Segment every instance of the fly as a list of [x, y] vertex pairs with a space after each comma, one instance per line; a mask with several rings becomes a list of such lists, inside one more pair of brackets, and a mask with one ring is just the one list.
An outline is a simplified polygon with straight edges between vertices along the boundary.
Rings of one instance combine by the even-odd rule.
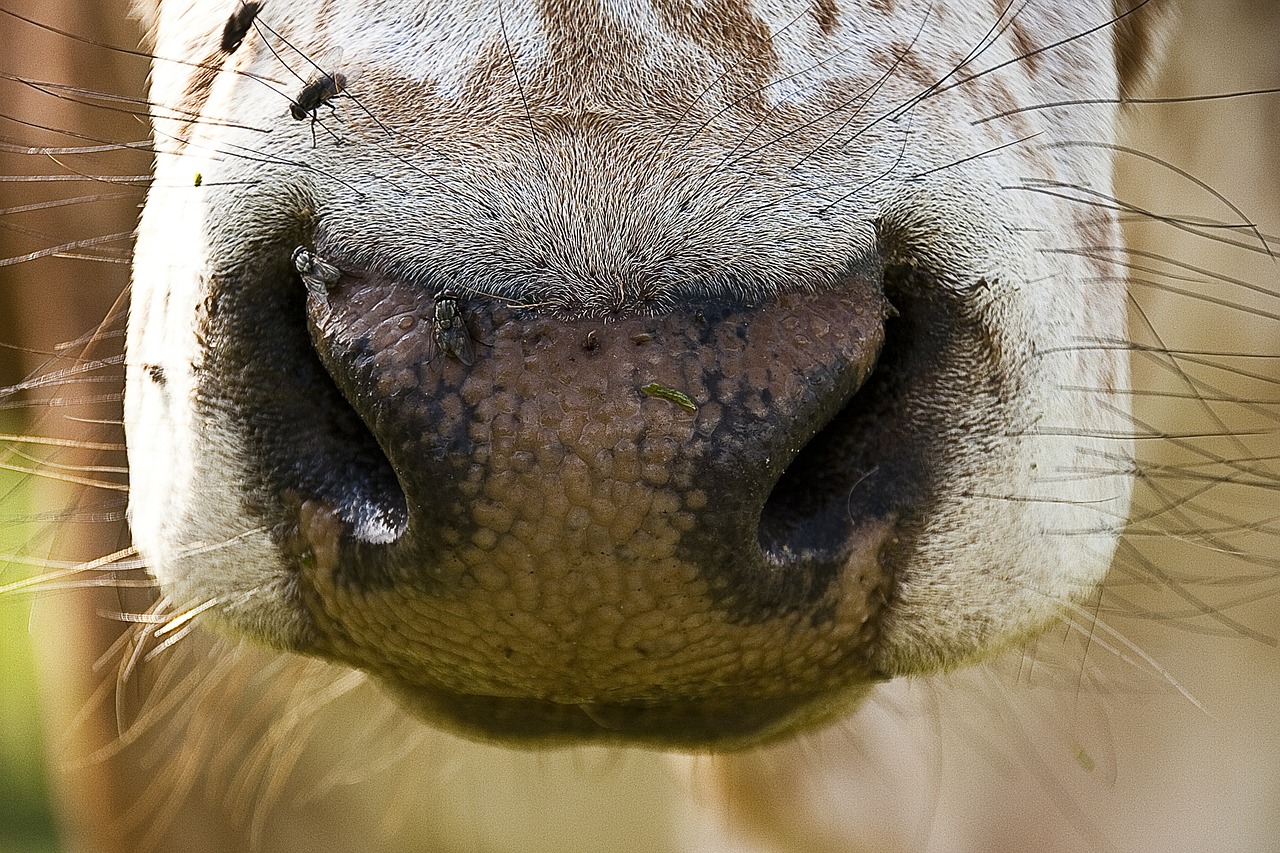
[[294, 250], [292, 256], [293, 264], [308, 290], [319, 296], [327, 296], [342, 276], [341, 270], [305, 247], [300, 246]]
[[450, 291], [442, 291], [436, 295], [434, 310], [434, 340], [438, 349], [447, 355], [455, 358], [467, 367], [474, 363], [474, 346], [462, 314], [459, 297]]
[[317, 118], [317, 112], [320, 107], [327, 105], [332, 106], [329, 102], [344, 90], [347, 84], [347, 78], [342, 72], [334, 71], [332, 72], [320, 72], [308, 81], [290, 107], [290, 113], [294, 119], [300, 121], [310, 117], [314, 123]]
[[239, 7], [231, 14], [224, 27], [221, 42], [221, 49], [224, 53], [231, 54], [238, 49], [246, 36], [263, 4], [259, 2], [242, 2]]
[[[324, 57], [312, 63], [316, 71], [305, 84], [295, 99], [290, 102], [289, 112], [293, 119], [300, 121], [311, 119], [312, 144], [314, 148], [316, 141], [316, 127], [319, 109], [326, 106], [334, 110], [332, 101], [346, 90], [352, 79], [346, 72], [335, 70], [341, 61], [342, 51], [341, 47], [333, 47], [325, 53]], [[325, 68], [334, 69], [325, 72]]]

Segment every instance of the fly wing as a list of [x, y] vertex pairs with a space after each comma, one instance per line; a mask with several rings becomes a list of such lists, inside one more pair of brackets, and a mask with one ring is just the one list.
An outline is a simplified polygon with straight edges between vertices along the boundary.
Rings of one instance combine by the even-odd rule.
[[451, 353], [464, 365], [470, 367], [474, 362], [474, 345], [470, 334], [466, 326], [464, 317], [460, 314], [454, 323], [453, 327], [448, 330], [448, 347]]

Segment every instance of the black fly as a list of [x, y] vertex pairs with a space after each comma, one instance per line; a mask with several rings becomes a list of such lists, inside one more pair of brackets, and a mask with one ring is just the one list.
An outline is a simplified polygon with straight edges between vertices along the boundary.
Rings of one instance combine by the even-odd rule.
[[303, 120], [309, 117], [315, 122], [317, 110], [322, 106], [326, 105], [345, 88], [348, 79], [340, 72], [335, 71], [330, 73], [321, 72], [308, 81], [290, 107], [290, 113], [295, 120]]
[[320, 107], [328, 105], [332, 109], [331, 101], [347, 87], [348, 79], [343, 73], [338, 71], [326, 72], [322, 71], [313, 76], [306, 84], [290, 106], [290, 114], [296, 120], [311, 119], [312, 143], [314, 148], [316, 141], [315, 125], [318, 119], [317, 112]]
[[442, 291], [435, 296], [434, 317], [434, 340], [439, 350], [468, 366], [474, 364], [474, 346], [461, 311], [459, 296], [449, 291]]
[[305, 247], [300, 246], [294, 250], [292, 256], [293, 264], [308, 290], [320, 296], [327, 296], [328, 292], [336, 285], [342, 275], [341, 270]]
[[231, 14], [225, 25], [221, 42], [221, 50], [225, 53], [230, 54], [237, 50], [246, 36], [263, 4], [259, 2], [243, 2], [237, 10]]

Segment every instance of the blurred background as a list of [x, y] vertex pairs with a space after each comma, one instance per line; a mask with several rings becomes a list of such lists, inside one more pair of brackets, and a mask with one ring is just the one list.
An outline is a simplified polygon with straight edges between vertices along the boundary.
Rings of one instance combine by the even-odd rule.
[[[120, 442], [120, 315], [116, 304], [127, 282], [132, 230], [152, 159], [145, 146], [121, 150], [114, 142], [147, 142], [144, 94], [147, 60], [94, 44], [139, 49], [141, 26], [126, 15], [127, 2], [52, 2], [5, 0], [0, 4], [0, 258], [0, 389], [0, 483], [0, 589], [29, 575], [111, 552], [122, 541], [123, 475], [111, 470], [123, 464], [119, 453], [11, 441], [10, 436], [29, 435], [111, 446]], [[44, 692], [66, 689], [84, 695], [72, 673], [86, 671], [74, 651], [88, 632], [104, 628], [97, 611], [121, 611], [120, 598], [102, 590], [87, 590], [72, 596], [56, 592], [40, 596], [0, 592], [0, 853], [63, 850], [56, 839], [48, 769], [49, 744], [41, 735], [41, 719], [54, 730], [69, 723], [67, 706], [42, 706], [35, 667], [35, 644], [44, 660]], [[97, 796], [70, 792], [69, 806], [93, 810]], [[48, 377], [38, 388], [22, 386], [32, 376]], [[37, 467], [46, 473], [34, 479], [23, 472]], [[77, 480], [104, 484], [106, 488], [84, 488]], [[35, 145], [53, 149], [44, 154], [27, 153]], [[48, 28], [35, 27], [16, 16], [37, 20]], [[85, 348], [86, 335], [103, 338]]]
[[[31, 146], [90, 149], [108, 142], [145, 142], [144, 59], [100, 45], [136, 49], [140, 33], [120, 2], [0, 2], [0, 235], [0, 388], [0, 486], [0, 590], [31, 574], [115, 551], [125, 543], [119, 452], [120, 294], [127, 280], [128, 238], [151, 159], [144, 148], [26, 153]], [[1196, 827], [1169, 829], [1176, 841], [1155, 849], [1194, 849], [1196, 832], [1240, 842], [1215, 849], [1280, 849], [1280, 729], [1274, 709], [1280, 697], [1280, 656], [1271, 640], [1277, 636], [1274, 491], [1217, 489], [1182, 511], [1156, 482], [1145, 496], [1159, 522], [1137, 528], [1162, 534], [1141, 542], [1143, 558], [1166, 566], [1229, 621], [1205, 617], [1189, 599], [1175, 605], [1150, 577], [1116, 576], [1111, 605], [1131, 615], [1125, 632], [1207, 707], [1112, 723], [1122, 775], [1167, 778], [1170, 790], [1134, 798], [1130, 807], [1159, 815], [1173, 803]], [[1187, 222], [1236, 222], [1240, 214], [1200, 185], [1146, 159], [1120, 156], [1120, 198], [1132, 206], [1130, 234], [1158, 286], [1135, 286], [1135, 341], [1206, 352], [1241, 349], [1280, 355], [1276, 298], [1221, 284], [1212, 274], [1280, 290], [1280, 270], [1250, 229], [1230, 229], [1231, 246], [1153, 221], [1143, 211]], [[0, 593], [0, 853], [59, 851], [41, 720], [53, 731], [85, 728], [68, 703], [41, 703], [42, 694], [89, 695], [75, 648], [108, 646], [110, 637], [85, 642], [84, 632], [121, 630], [96, 614], [141, 608], [112, 589], [30, 596], [16, 589]], [[1280, 95], [1137, 107], [1128, 116], [1128, 144], [1192, 174], [1225, 197], [1265, 234], [1280, 234]], [[1280, 86], [1280, 5], [1270, 0], [1196, 0], [1186, 4], [1152, 95], [1170, 97]], [[1274, 420], [1275, 361], [1232, 362], [1239, 385], [1222, 392], [1256, 402], [1234, 409], [1232, 427], [1250, 431], [1246, 450], [1263, 460], [1280, 458]], [[108, 781], [81, 771], [64, 791], [66, 813], [86, 818], [121, 807]], [[1262, 314], [1206, 305], [1192, 313], [1185, 298], [1170, 298], [1169, 287], [1178, 281], [1216, 285]], [[1168, 431], [1180, 412], [1176, 395], [1135, 399], [1141, 415]], [[1167, 361], [1138, 359], [1138, 386], [1179, 393]], [[1175, 443], [1148, 452], [1148, 464], [1176, 466], [1185, 475], [1204, 454], [1186, 457]], [[1195, 536], [1196, 527], [1231, 529], [1230, 547]], [[1193, 407], [1186, 432], [1210, 432], [1214, 418]], [[80, 443], [62, 448], [8, 439], [29, 434]], [[1081, 766], [1109, 760], [1090, 744], [1076, 755]], [[1228, 381], [1218, 373], [1197, 379], [1202, 394]], [[9, 12], [76, 34], [75, 39], [28, 24]], [[111, 735], [106, 723], [84, 736], [96, 744]], [[1123, 831], [1102, 817], [1102, 835], [1123, 839]], [[54, 377], [37, 388], [22, 385], [31, 376]], [[1202, 816], [1210, 809], [1222, 826], [1205, 828]], [[1231, 551], [1267, 555], [1264, 561], [1242, 559]], [[1223, 446], [1218, 458], [1230, 459], [1241, 447]], [[38, 465], [47, 473], [34, 479], [23, 472]], [[1220, 552], [1221, 572], [1208, 562]], [[830, 849], [819, 839], [808, 850]], [[36, 676], [35, 653], [45, 662]]]

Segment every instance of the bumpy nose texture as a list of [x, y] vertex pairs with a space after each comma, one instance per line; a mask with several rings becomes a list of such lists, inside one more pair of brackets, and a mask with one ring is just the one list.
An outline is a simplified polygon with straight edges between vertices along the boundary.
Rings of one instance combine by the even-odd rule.
[[[709, 300], [686, 303], [660, 316], [569, 317], [455, 293], [435, 294], [375, 272], [346, 270], [334, 285], [310, 288], [307, 305], [313, 341], [326, 368], [389, 458], [408, 500], [408, 529], [392, 544], [361, 543], [330, 533], [331, 523], [301, 529], [313, 546], [315, 610], [329, 651], [399, 682], [487, 695], [582, 703], [706, 695], [710, 685], [754, 684], [762, 694], [785, 695], [789, 668], [825, 672], [802, 692], [824, 689], [851, 676], [839, 661], [861, 654], [851, 636], [866, 630], [885, 580], [878, 573], [879, 538], [862, 539], [852, 523], [823, 554], [761, 548], [761, 514], [772, 489], [796, 453], [844, 407], [875, 364], [886, 307], [876, 275], [858, 275], [827, 289], [781, 293], [752, 304]], [[391, 661], [368, 650], [380, 634], [393, 634]], [[460, 356], [460, 333], [469, 336], [469, 360]], [[367, 615], [385, 605], [399, 615]]]

